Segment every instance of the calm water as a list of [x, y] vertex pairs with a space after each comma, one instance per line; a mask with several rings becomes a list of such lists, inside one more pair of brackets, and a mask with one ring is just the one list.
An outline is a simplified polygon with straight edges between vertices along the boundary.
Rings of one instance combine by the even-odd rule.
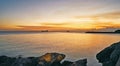
[[99, 51], [112, 44], [113, 43], [120, 41], [120, 34], [93, 34], [77, 33], [59, 33], [55, 32], [57, 33], [39, 33], [17, 34], [0, 34], [0, 55], [17, 56], [17, 55], [32, 56], [40, 56], [44, 54], [44, 53], [51, 52], [57, 52], [65, 54], [67, 56], [66, 59], [69, 60], [73, 61], [84, 58], [88, 58], [88, 66], [101, 66], [101, 64], [97, 63], [95, 56]]

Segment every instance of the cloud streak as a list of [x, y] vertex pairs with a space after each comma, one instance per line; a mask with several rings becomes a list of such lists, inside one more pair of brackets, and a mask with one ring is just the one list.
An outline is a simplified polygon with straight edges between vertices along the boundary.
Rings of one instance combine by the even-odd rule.
[[69, 25], [71, 23], [52, 23], [46, 22], [48, 23], [40, 23], [41, 25], [50, 26], [60, 26]]
[[92, 18], [92, 19], [96, 18], [100, 19], [100, 18], [113, 19], [120, 19], [120, 11], [116, 12], [112, 12], [99, 14], [95, 15], [85, 16], [75, 16], [74, 18], [78, 19], [83, 18]]
[[19, 30], [26, 30], [39, 31], [45, 30], [52, 31], [64, 31], [71, 30], [72, 31], [77, 30], [77, 29], [69, 27], [63, 27], [57, 26], [59, 27], [55, 26], [16, 26], [22, 29]]

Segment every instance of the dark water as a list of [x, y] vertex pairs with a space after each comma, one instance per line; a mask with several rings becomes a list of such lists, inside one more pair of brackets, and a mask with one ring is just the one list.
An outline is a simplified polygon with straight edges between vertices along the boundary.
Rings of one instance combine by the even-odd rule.
[[51, 52], [57, 52], [65, 54], [67, 56], [66, 59], [69, 60], [73, 61], [84, 58], [88, 58], [88, 66], [101, 66], [101, 64], [97, 63], [97, 61], [95, 57], [96, 54], [103, 49], [108, 46], [112, 44], [112, 43], [119, 42], [120, 40], [120, 34], [94, 34], [78, 33], [61, 33], [57, 32], [55, 33], [28, 33], [15, 34], [17, 33], [9, 34], [0, 34], [0, 55], [15, 56], [19, 55], [28, 56], [40, 56], [44, 54], [44, 53]]

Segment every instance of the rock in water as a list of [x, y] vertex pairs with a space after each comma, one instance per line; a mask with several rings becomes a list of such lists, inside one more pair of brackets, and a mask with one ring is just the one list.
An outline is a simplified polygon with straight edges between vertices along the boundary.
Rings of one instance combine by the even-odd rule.
[[87, 66], [87, 59], [84, 59], [76, 61], [71, 65], [74, 66]]
[[87, 59], [81, 59], [83, 60], [74, 61], [76, 62], [64, 61], [62, 64], [62, 66], [87, 66]]
[[65, 55], [64, 54], [54, 53], [46, 53], [46, 54], [40, 57], [39, 56], [38, 65], [36, 66], [59, 66], [61, 61], [65, 58]]
[[[96, 55], [96, 56], [99, 61], [99, 62], [103, 64], [103, 66], [116, 66], [117, 63], [120, 56], [120, 42], [116, 43], [115, 43], [108, 47], [103, 50]], [[119, 64], [118, 66], [120, 66]]]

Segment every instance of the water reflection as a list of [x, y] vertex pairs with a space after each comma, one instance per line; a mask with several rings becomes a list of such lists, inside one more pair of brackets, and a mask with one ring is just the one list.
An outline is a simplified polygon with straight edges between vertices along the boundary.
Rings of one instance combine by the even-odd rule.
[[11, 56], [21, 55], [28, 56], [39, 56], [47, 52], [58, 52], [63, 53], [67, 55], [67, 57], [66, 59], [72, 60], [76, 60], [80, 58], [88, 58], [88, 66], [100, 66], [100, 64], [98, 64], [96, 58], [95, 60], [95, 56], [99, 51], [113, 43], [116, 42], [120, 41], [120, 35], [118, 34], [93, 34], [77, 33], [33, 33], [31, 34], [13, 34], [3, 35], [5, 34], [0, 35], [0, 51], [1, 49], [0, 55], [4, 55], [3, 54]]

